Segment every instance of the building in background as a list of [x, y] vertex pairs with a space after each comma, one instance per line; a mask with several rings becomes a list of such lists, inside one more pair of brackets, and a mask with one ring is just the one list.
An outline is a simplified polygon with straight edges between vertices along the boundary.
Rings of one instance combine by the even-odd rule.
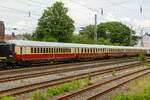
[[150, 48], [150, 34], [146, 33], [145, 34], [143, 37], [143, 44], [142, 42], [142, 38], [140, 38], [137, 45], [135, 46], [138, 47], [142, 47], [142, 44], [144, 48], [145, 47]]
[[11, 36], [10, 34], [5, 34], [5, 40], [26, 40], [26, 39], [23, 34], [21, 34], [15, 35], [13, 32]]
[[5, 34], [5, 29], [4, 22], [2, 21], [0, 21], [0, 40], [4, 40]]

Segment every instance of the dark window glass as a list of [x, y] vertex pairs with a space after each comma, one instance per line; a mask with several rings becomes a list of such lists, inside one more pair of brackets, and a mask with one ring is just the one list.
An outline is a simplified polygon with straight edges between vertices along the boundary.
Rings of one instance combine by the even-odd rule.
[[21, 46], [20, 48], [20, 53], [22, 54], [23, 53], [22, 48]]
[[37, 53], [39, 53], [39, 48], [37, 48]]
[[43, 53], [43, 48], [41, 48], [41, 53]]
[[44, 49], [46, 48], [43, 48], [43, 52], [44, 54], [46, 50]]
[[46, 53], [48, 53], [48, 48], [46, 48]]
[[34, 48], [34, 53], [36, 53], [36, 48]]
[[31, 53], [33, 53], [33, 48], [31, 48]]

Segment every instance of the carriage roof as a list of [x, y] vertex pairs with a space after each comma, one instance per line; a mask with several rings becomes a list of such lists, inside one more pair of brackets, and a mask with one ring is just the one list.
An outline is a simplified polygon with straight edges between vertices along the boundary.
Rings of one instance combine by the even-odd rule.
[[23, 40], [8, 40], [7, 42], [11, 44], [14, 44], [18, 46], [24, 46], [39, 47], [55, 47], [70, 48], [111, 48], [126, 49], [146, 49], [148, 48], [137, 47], [123, 46], [116, 46], [106, 45], [102, 45], [88, 44], [83, 44], [71, 43], [67, 43], [53, 42], [45, 42], [37, 41]]

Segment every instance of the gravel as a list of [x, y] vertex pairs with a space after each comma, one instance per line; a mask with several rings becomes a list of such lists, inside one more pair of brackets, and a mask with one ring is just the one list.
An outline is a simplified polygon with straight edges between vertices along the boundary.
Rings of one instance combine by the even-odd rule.
[[94, 68], [87, 69], [74, 71], [67, 72], [54, 74], [50, 75], [43, 76], [31, 78], [24, 79], [20, 80], [12, 81], [4, 83], [0, 83], [0, 91], [13, 88], [27, 85], [37, 83], [48, 81], [54, 80], [56, 79], [65, 78], [65, 77], [77, 75], [85, 73], [94, 71], [108, 68], [119, 66], [131, 64], [136, 63], [134, 62], [130, 62], [132, 63], [119, 64], [115, 64], [110, 66], [106, 66]]

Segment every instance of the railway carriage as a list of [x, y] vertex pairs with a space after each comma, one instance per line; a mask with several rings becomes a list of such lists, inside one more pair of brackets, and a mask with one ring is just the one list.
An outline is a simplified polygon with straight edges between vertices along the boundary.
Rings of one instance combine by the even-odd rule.
[[[137, 47], [118, 46], [97, 45], [91, 44], [84, 44], [66, 43], [48, 42], [31, 41], [25, 40], [9, 40], [2, 43], [0, 43], [0, 54], [1, 58], [5, 57], [4, 62], [8, 63], [6, 64], [17, 65], [27, 64], [33, 63], [42, 62], [61, 61], [73, 59], [80, 59], [97, 58], [101, 57], [120, 56], [132, 56], [136, 55], [140, 53], [149, 54], [150, 49]], [[2, 46], [3, 45], [5, 46]]]

